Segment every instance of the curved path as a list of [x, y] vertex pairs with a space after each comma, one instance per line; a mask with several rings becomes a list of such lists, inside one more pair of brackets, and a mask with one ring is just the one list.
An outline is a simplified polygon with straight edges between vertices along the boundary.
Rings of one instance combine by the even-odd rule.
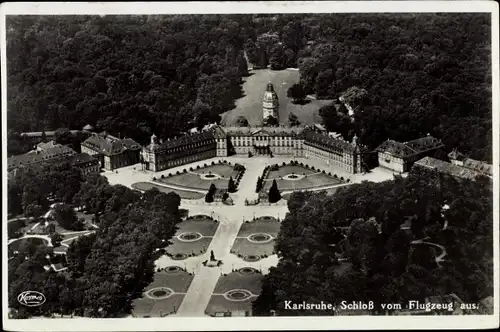
[[47, 241], [47, 246], [49, 247], [53, 247], [50, 237], [47, 235], [42, 235], [34, 234], [32, 235], [24, 235], [21, 237], [14, 239], [10, 239], [8, 240], [8, 244], [10, 244], [19, 240], [30, 238], [38, 238], [43, 239]]
[[420, 239], [418, 240], [412, 241], [411, 244], [424, 244], [435, 247], [441, 250], [441, 253], [435, 257], [436, 264], [440, 267], [442, 262], [445, 261], [444, 258], [447, 254], [446, 248], [445, 247], [441, 245], [436, 243], [430, 242], [425, 241], [425, 239]]

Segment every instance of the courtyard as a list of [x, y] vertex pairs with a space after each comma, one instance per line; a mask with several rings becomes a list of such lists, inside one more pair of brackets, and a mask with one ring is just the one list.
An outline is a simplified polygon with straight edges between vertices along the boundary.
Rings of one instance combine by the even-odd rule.
[[271, 81], [278, 96], [280, 105], [279, 113], [279, 117], [284, 124], [287, 120], [290, 113], [295, 114], [302, 125], [308, 125], [322, 122], [318, 112], [320, 107], [331, 103], [331, 100], [321, 100], [309, 99], [303, 105], [299, 104], [293, 104], [291, 99], [287, 97], [287, 90], [294, 84], [299, 82], [299, 71], [295, 69], [288, 69], [277, 71], [266, 69], [250, 70], [250, 76], [244, 78], [243, 88], [244, 96], [236, 101], [236, 107], [232, 110], [226, 112], [221, 115], [222, 123], [229, 126], [235, 125], [236, 121], [239, 116], [245, 117], [251, 126], [257, 126], [261, 125], [262, 120], [262, 98], [267, 84]]

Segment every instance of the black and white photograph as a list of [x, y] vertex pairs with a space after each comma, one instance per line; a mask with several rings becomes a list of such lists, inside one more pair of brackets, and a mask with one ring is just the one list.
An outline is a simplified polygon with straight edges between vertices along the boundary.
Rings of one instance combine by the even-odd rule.
[[491, 1], [362, 1], [248, 2], [76, 3], [5, 3], [1, 5], [3, 251], [3, 326], [10, 331], [187, 330], [306, 329], [498, 327], [499, 305], [498, 297], [499, 123], [498, 3]]

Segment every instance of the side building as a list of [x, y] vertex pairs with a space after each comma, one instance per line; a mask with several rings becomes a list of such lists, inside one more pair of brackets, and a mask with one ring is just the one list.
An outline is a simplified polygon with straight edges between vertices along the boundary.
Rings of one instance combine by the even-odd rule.
[[481, 172], [474, 169], [447, 162], [431, 157], [425, 157], [413, 164], [412, 170], [415, 169], [433, 170], [443, 174], [447, 174], [452, 176], [458, 179], [465, 179], [474, 180], [480, 176], [484, 176], [490, 178], [487, 174]]
[[444, 144], [440, 140], [435, 138], [430, 135], [424, 137], [403, 143], [392, 140], [388, 140], [379, 145], [376, 149], [378, 157], [379, 166], [401, 173], [408, 172], [411, 168], [414, 162], [433, 153], [437, 150], [444, 147]]
[[46, 165], [68, 163], [71, 165], [80, 169], [83, 175], [99, 172], [99, 161], [86, 153], [77, 153], [69, 147], [51, 143], [53, 144], [39, 145], [38, 144], [37, 149], [25, 154], [11, 157], [8, 160], [8, 171], [14, 174], [17, 169], [28, 169]]
[[217, 156], [217, 147], [214, 129], [210, 129], [199, 133], [193, 133], [167, 140], [164, 142], [158, 142], [157, 136], [153, 134], [149, 145], [143, 148], [142, 153], [142, 159], [146, 169], [155, 172], [197, 161], [211, 158]]
[[107, 170], [111, 170], [135, 164], [140, 162], [140, 156], [141, 146], [136, 142], [130, 138], [120, 139], [104, 132], [100, 134], [93, 133], [88, 139], [81, 143], [81, 149], [82, 153], [86, 153], [94, 157], [99, 160], [101, 167]]

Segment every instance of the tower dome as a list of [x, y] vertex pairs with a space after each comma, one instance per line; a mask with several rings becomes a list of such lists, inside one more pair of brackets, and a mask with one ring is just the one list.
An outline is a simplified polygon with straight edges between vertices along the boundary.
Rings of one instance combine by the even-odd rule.
[[268, 83], [263, 98], [263, 118], [264, 120], [271, 116], [277, 119], [278, 121], [279, 111], [279, 101], [277, 93], [275, 91], [272, 83]]

